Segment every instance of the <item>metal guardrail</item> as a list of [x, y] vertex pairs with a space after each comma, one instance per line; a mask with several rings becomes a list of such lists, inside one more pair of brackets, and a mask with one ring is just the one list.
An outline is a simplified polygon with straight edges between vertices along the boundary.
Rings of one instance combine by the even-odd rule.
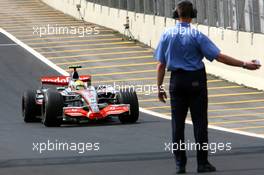
[[[245, 31], [257, 33], [264, 33], [264, 0], [191, 0], [194, 4], [198, 10], [198, 14], [197, 23], [201, 24], [218, 27], [229, 28], [235, 30]], [[135, 12], [160, 16], [171, 17], [173, 9], [179, 0], [87, 0], [87, 1], [99, 4], [101, 5]]]

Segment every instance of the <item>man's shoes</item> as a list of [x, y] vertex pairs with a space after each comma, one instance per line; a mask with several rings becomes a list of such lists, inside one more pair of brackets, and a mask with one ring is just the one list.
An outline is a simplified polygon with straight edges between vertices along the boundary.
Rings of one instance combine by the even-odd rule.
[[176, 166], [176, 173], [178, 174], [182, 174], [186, 173], [186, 169], [185, 166]]
[[198, 165], [197, 173], [198, 172], [199, 173], [214, 172], [216, 171], [216, 168], [208, 162], [207, 163]]

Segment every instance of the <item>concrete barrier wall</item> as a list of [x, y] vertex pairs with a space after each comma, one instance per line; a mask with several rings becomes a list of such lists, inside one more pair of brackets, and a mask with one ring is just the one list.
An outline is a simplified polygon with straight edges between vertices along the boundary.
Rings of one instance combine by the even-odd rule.
[[[119, 31], [120, 33], [124, 33], [124, 25], [126, 22], [126, 16], [129, 16], [130, 21], [131, 31], [135, 38], [144, 43], [154, 48], [156, 47], [162, 33], [166, 27], [170, 27], [175, 25], [175, 20], [168, 18], [137, 13], [103, 6], [88, 2], [85, 0], [42, 0], [47, 4], [56, 9], [76, 18], [81, 18], [76, 8], [76, 4], [81, 3], [81, 10], [85, 20], [100, 25]], [[193, 25], [196, 27], [202, 32], [207, 35], [221, 48], [222, 52], [231, 56], [244, 60], [259, 59], [264, 64], [264, 34], [256, 34], [245, 32], [239, 32], [200, 25]], [[257, 71], [249, 71], [224, 65], [216, 62], [211, 63], [206, 60], [207, 72], [236, 83], [259, 89], [264, 90], [264, 68]]]

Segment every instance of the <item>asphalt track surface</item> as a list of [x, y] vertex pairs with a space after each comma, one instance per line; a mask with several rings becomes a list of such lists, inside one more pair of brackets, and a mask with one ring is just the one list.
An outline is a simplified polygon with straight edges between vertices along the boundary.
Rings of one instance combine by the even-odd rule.
[[[1, 15], [0, 20], [0, 27], [7, 31], [58, 66], [66, 71], [69, 71], [68, 66], [75, 64], [81, 65], [83, 69], [79, 69], [81, 74], [91, 74], [93, 77], [93, 85], [131, 85], [144, 87], [143, 91], [139, 89], [137, 91], [141, 109], [147, 110], [161, 114], [169, 119], [170, 116], [170, 109], [169, 98], [166, 104], [159, 103], [157, 97], [157, 93], [155, 89], [156, 81], [156, 62], [153, 58], [153, 49], [141, 43], [126, 40], [122, 40], [122, 34], [106, 27], [91, 23], [88, 21], [84, 24], [80, 19], [76, 19], [52, 8], [47, 5], [40, 0], [0, 0]], [[249, 134], [256, 134], [262, 138], [264, 135], [264, 117], [264, 92], [227, 81], [218, 77], [207, 74], [209, 95], [209, 124], [214, 127], [219, 127], [237, 132], [246, 132]], [[47, 24], [52, 27], [56, 26], [69, 28], [70, 26], [76, 28], [84, 28], [97, 27], [101, 31], [97, 34], [88, 34], [82, 37], [78, 34], [56, 32], [46, 33], [35, 32], [36, 27], [47, 28]], [[169, 79], [169, 73], [166, 74], [164, 84], [166, 89], [168, 89]], [[116, 20], [125, 20], [118, 15]], [[64, 3], [72, 3], [70, 0]], [[190, 115], [187, 119], [190, 123]], [[154, 89], [150, 89], [154, 84]]]
[[[141, 113], [139, 123], [131, 125], [122, 125], [115, 119], [102, 123], [94, 123], [83, 125], [66, 125], [59, 128], [46, 128], [41, 123], [24, 124], [21, 114], [21, 96], [24, 90], [29, 89], [34, 89], [39, 87], [39, 78], [44, 75], [57, 75], [58, 73], [40, 61], [21, 47], [15, 44], [1, 33], [0, 38], [0, 58], [1, 62], [0, 67], [0, 79], [1, 83], [0, 90], [1, 102], [0, 109], [1, 113], [0, 128], [0, 175], [17, 174], [21, 175], [32, 174], [36, 175], [41, 174], [78, 174], [101, 175], [109, 174], [122, 175], [133, 175], [137, 174], [141, 175], [168, 175], [175, 174], [175, 168], [171, 153], [165, 151], [164, 143], [171, 140], [171, 135], [170, 121]], [[219, 152], [210, 155], [211, 162], [217, 166], [218, 172], [214, 174], [264, 174], [264, 169], [263, 165], [264, 157], [264, 140], [256, 138], [244, 136], [213, 130], [209, 130], [211, 142], [225, 143], [232, 142], [232, 150]], [[33, 143], [39, 142], [43, 142], [47, 143], [49, 139], [51, 142], [100, 143], [100, 151], [90, 151], [80, 154], [75, 151], [46, 151], [41, 154], [35, 150], [33, 152]], [[188, 174], [196, 173], [195, 152], [188, 152], [189, 157], [188, 166]], [[192, 125], [186, 125], [186, 140], [193, 141]]]

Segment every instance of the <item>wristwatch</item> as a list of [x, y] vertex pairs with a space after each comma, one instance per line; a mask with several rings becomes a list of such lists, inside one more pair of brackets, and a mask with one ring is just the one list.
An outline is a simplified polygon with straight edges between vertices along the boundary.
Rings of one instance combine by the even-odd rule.
[[245, 62], [243, 62], [242, 68], [246, 69], [247, 63]]

